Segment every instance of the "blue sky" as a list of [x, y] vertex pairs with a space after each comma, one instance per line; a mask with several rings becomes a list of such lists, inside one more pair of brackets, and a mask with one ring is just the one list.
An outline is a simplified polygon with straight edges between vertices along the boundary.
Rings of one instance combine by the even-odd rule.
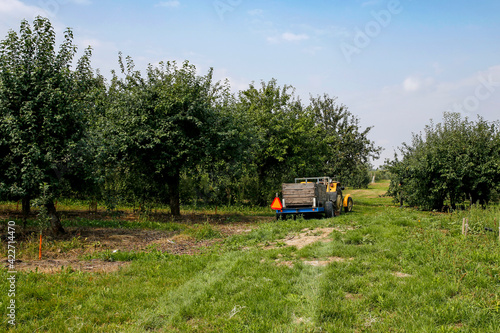
[[439, 122], [444, 111], [458, 111], [473, 119], [478, 114], [491, 121], [500, 119], [500, 19], [500, 2], [489, 0], [472, 2], [463, 0], [443, 1], [414, 0], [292, 1], [209, 0], [119, 1], [74, 0], [0, 0], [0, 38], [4, 39], [9, 29], [18, 30], [21, 19], [32, 20], [37, 14], [49, 17], [61, 37], [65, 27], [71, 27], [80, 50], [90, 44], [93, 48], [93, 66], [107, 77], [111, 69], [117, 69], [118, 51], [131, 56], [139, 69], [163, 60], [190, 61], [203, 73], [213, 66], [216, 80], [228, 78], [234, 91], [247, 88], [250, 83], [276, 78], [281, 85], [292, 85], [305, 104], [311, 95], [315, 96], [327, 93], [331, 96], [338, 96], [338, 102], [347, 105], [352, 113], [359, 117], [363, 126], [374, 126], [369, 137], [385, 149], [381, 160], [374, 162], [378, 166], [386, 158], [392, 158], [395, 148], [411, 140], [411, 133], [421, 131], [431, 118]]

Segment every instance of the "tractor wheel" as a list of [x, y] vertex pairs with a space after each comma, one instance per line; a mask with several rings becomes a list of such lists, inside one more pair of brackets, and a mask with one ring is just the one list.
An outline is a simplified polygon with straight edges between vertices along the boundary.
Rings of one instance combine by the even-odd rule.
[[353, 207], [353, 199], [350, 197], [349, 197], [347, 202], [347, 206], [345, 207], [344, 208], [344, 212], [351, 212]]
[[334, 216], [334, 210], [333, 203], [331, 201], [327, 201], [325, 204], [325, 214], [327, 218], [335, 217]]
[[335, 207], [335, 213], [334, 211], [335, 216], [340, 216], [342, 212], [343, 203], [343, 199], [342, 195], [338, 195], [337, 197], [337, 201]]

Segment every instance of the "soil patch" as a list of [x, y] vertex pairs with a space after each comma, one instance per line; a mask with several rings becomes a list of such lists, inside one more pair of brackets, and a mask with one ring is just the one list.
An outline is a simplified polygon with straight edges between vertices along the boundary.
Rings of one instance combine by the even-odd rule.
[[[130, 262], [116, 262], [104, 261], [96, 259], [85, 261], [74, 259], [67, 260], [67, 259], [50, 259], [46, 260], [24, 261], [16, 262], [15, 266], [17, 271], [32, 271], [44, 273], [59, 273], [65, 270], [70, 270], [72, 271], [77, 270], [87, 272], [102, 272], [107, 273], [117, 271], [122, 267], [127, 266]], [[6, 267], [9, 264], [5, 263]]]
[[[343, 262], [347, 260], [353, 260], [353, 258], [349, 258], [347, 259], [339, 257], [330, 257], [323, 260], [306, 260], [303, 258], [299, 259], [306, 265], [308, 265], [318, 267], [323, 267], [333, 262]], [[276, 259], [275, 261], [277, 266], [286, 266], [290, 268], [293, 268], [296, 262], [297, 261], [281, 261], [280, 259]]]
[[[349, 230], [353, 230], [356, 228], [349, 226], [344, 226], [342, 227], [323, 228], [309, 229], [303, 229], [299, 234], [288, 236], [286, 239], [278, 241], [278, 243], [285, 243], [286, 246], [294, 246], [299, 249], [319, 241], [324, 242], [330, 242], [329, 236], [332, 232], [336, 231], [342, 233], [344, 233]], [[272, 244], [265, 249], [271, 249], [276, 248], [276, 244]]]
[[[306, 261], [302, 261], [305, 263], [303, 264], [314, 266], [326, 266], [331, 263], [334, 262], [343, 262], [347, 259], [340, 257], [330, 257], [325, 260]], [[349, 258], [348, 260], [353, 260], [353, 258]]]
[[363, 295], [359, 294], [346, 293], [345, 296], [346, 299], [351, 300], [355, 300], [362, 299], [363, 297]]
[[[58, 237], [43, 236], [42, 260], [38, 260], [38, 232], [34, 229], [22, 229], [16, 233], [17, 249], [17, 259], [15, 265], [17, 271], [37, 271], [45, 273], [56, 273], [68, 269], [90, 272], [110, 272], [115, 271], [128, 264], [128, 262], [112, 262], [94, 259], [86, 260], [82, 259], [105, 251], [114, 252], [144, 252], [159, 251], [179, 255], [191, 255], [201, 253], [224, 239], [220, 238], [199, 240], [181, 231], [174, 231], [139, 229], [95, 228], [87, 227], [65, 227], [66, 233]], [[210, 225], [224, 237], [235, 234], [251, 232], [255, 226], [255, 221], [244, 222], [221, 224], [214, 223]], [[6, 242], [2, 242], [2, 252], [0, 256], [0, 262], [4, 263], [3, 267], [8, 267], [6, 255], [7, 249]], [[260, 220], [258, 216], [256, 220]]]

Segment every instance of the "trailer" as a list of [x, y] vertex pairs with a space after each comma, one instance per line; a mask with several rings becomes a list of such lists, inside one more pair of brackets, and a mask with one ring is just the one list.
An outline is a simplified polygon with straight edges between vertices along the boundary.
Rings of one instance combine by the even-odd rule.
[[296, 178], [294, 183], [282, 183], [282, 197], [280, 201], [278, 194], [270, 207], [276, 211], [276, 217], [278, 220], [290, 215], [295, 218], [298, 214], [317, 215], [324, 215], [327, 217], [333, 217], [341, 214], [342, 210], [346, 212], [352, 211], [353, 203], [353, 198], [349, 195], [343, 196], [344, 187], [338, 181], [334, 181], [329, 177], [318, 177]]

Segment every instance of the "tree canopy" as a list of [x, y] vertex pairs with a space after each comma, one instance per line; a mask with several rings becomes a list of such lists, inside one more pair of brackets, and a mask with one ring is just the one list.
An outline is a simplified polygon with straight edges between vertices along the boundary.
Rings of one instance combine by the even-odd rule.
[[381, 148], [376, 146], [374, 142], [368, 139], [368, 134], [372, 128], [361, 129], [360, 123], [359, 119], [352, 114], [345, 105], [336, 103], [337, 98], [325, 94], [315, 98], [311, 97], [309, 109], [319, 127], [319, 136], [321, 143], [317, 147], [323, 147], [324, 151], [321, 163], [322, 167], [320, 174], [334, 175], [345, 184], [356, 187], [366, 187], [370, 181], [367, 171], [370, 167], [370, 159], [379, 159]]
[[132, 59], [127, 57], [125, 65], [120, 56], [120, 66], [125, 77], [114, 76], [109, 89], [109, 100], [100, 130], [104, 133], [112, 148], [107, 152], [113, 155], [113, 160], [122, 174], [128, 181], [127, 185], [138, 199], [152, 196], [169, 198], [172, 214], [176, 215], [180, 214], [179, 197], [179, 187], [181, 172], [191, 172], [207, 158], [216, 159], [224, 156], [231, 157], [230, 144], [234, 134], [230, 121], [226, 121], [227, 115], [221, 112], [225, 87], [212, 81], [212, 69], [204, 76], [196, 75], [196, 67], [185, 61], [180, 67], [174, 62], [160, 63], [157, 67], [149, 66], [144, 77], [134, 67]]
[[489, 122], [478, 116], [477, 121], [472, 121], [467, 118], [463, 119], [459, 113], [444, 113], [443, 122], [436, 124], [432, 122], [426, 126], [423, 133], [413, 134], [412, 144], [405, 144], [400, 148], [401, 160], [397, 157], [392, 161], [388, 163], [388, 169], [393, 175], [389, 193], [396, 198], [402, 196], [409, 205], [421, 207], [425, 209], [442, 209], [444, 205], [449, 205], [453, 208], [465, 201], [476, 203], [485, 204], [491, 199], [492, 193], [499, 189], [500, 183], [500, 124], [496, 122]]
[[265, 204], [282, 182], [302, 174], [313, 173], [317, 167], [322, 153], [318, 153], [315, 144], [317, 140], [317, 129], [312, 116], [303, 106], [300, 100], [294, 96], [293, 87], [287, 86], [279, 87], [275, 79], [274, 79], [268, 82], [262, 82], [259, 90], [254, 84], [250, 84], [249, 88], [239, 93], [238, 107], [242, 109], [247, 114], [249, 134], [253, 139], [254, 144], [250, 147], [251, 152], [252, 172], [256, 178], [258, 204]]
[[[41, 193], [41, 184], [46, 184], [50, 189], [50, 197], [58, 195], [63, 188], [69, 185], [67, 175], [71, 172], [73, 163], [78, 160], [75, 156], [79, 154], [80, 144], [85, 132], [85, 120], [86, 96], [90, 82], [93, 78], [90, 64], [91, 48], [87, 49], [78, 61], [75, 70], [71, 66], [77, 49], [73, 42], [73, 35], [71, 29], [65, 30], [64, 39], [57, 52], [55, 42], [55, 32], [49, 20], [38, 16], [31, 27], [27, 21], [22, 21], [19, 33], [10, 30], [7, 38], [0, 43], [0, 168], [0, 192], [11, 198], [23, 198], [23, 211], [28, 211], [30, 200]], [[45, 204], [52, 215], [53, 228], [58, 231], [62, 231], [62, 226], [54, 214], [55, 210], [52, 200], [48, 200]]]

